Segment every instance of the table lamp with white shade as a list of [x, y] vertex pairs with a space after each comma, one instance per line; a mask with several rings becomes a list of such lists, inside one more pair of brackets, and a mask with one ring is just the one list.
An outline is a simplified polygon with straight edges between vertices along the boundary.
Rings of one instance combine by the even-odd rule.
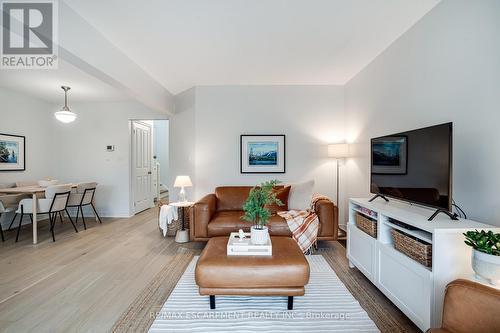
[[344, 158], [348, 157], [349, 153], [349, 145], [346, 143], [338, 143], [336, 144], [329, 144], [328, 147], [328, 157], [337, 159], [336, 160], [337, 173], [336, 175], [337, 179], [336, 184], [336, 194], [337, 208], [339, 205], [339, 170], [340, 160], [344, 159]]
[[180, 187], [181, 189], [179, 193], [179, 201], [182, 202], [187, 202], [186, 198], [185, 187], [192, 187], [193, 185], [189, 176], [177, 176], [174, 183], [174, 187]]

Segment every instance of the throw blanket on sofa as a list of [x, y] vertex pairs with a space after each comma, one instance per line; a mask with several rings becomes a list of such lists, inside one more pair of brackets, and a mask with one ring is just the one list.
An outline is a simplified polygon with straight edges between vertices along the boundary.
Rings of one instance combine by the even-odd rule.
[[316, 244], [319, 228], [319, 218], [315, 211], [315, 206], [316, 202], [322, 199], [329, 199], [327, 197], [315, 194], [313, 197], [310, 210], [294, 210], [279, 212], [277, 214], [285, 219], [291, 231], [293, 239], [295, 240], [303, 252], [305, 253], [310, 251], [312, 246]]

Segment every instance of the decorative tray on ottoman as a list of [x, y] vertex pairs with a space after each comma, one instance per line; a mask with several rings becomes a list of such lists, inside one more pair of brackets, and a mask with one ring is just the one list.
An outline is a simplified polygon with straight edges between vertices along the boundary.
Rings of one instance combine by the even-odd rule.
[[272, 248], [271, 237], [268, 237], [267, 243], [262, 245], [256, 245], [251, 243], [250, 233], [244, 233], [245, 236], [246, 237], [240, 240], [238, 232], [231, 232], [227, 245], [227, 255], [234, 256], [272, 256]]

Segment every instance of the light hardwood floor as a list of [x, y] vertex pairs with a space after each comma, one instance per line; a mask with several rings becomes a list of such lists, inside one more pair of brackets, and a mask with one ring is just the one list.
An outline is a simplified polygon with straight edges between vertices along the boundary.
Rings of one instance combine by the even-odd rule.
[[[107, 332], [138, 294], [173, 256], [179, 246], [170, 238], [164, 239], [158, 230], [155, 208], [128, 219], [103, 219], [103, 224], [99, 225], [92, 218], [87, 221], [88, 228], [85, 232], [79, 223], [79, 234], [75, 233], [69, 222], [56, 225], [56, 243], [52, 241], [45, 221], [39, 227], [40, 244], [31, 245], [31, 227], [27, 226], [22, 229], [20, 242], [15, 244], [15, 232], [8, 232], [6, 242], [0, 244], [0, 332]], [[190, 243], [184, 246], [195, 247], [201, 244]]]
[[[52, 243], [46, 222], [42, 222], [39, 227], [40, 243], [35, 246], [31, 244], [31, 229], [28, 225], [21, 230], [21, 242], [14, 244], [15, 232], [8, 232], [6, 242], [0, 244], [0, 332], [108, 332], [133, 301], [139, 296], [158, 273], [168, 264], [175, 265], [173, 258], [186, 247], [198, 254], [205, 244], [201, 243], [176, 244], [172, 238], [163, 238], [158, 229], [156, 217], [157, 209], [151, 209], [128, 219], [104, 219], [101, 226], [90, 218], [86, 232], [79, 224], [80, 233], [76, 234], [68, 221], [62, 226], [59, 222], [56, 227], [56, 242]], [[397, 323], [398, 331], [417, 332], [416, 327], [364, 277], [356, 270], [348, 270], [345, 249], [337, 242], [323, 242], [321, 250], [337, 273], [373, 319], [383, 327], [384, 316]]]

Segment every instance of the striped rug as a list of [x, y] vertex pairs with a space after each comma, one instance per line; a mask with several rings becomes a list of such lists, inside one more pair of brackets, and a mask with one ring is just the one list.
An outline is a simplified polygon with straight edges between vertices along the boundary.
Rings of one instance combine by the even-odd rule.
[[310, 282], [306, 287], [306, 295], [301, 297], [295, 297], [294, 304], [294, 310], [286, 311], [287, 301], [286, 297], [270, 297], [220, 296], [216, 297], [216, 310], [209, 310], [209, 300], [207, 296], [199, 296], [194, 277], [194, 270], [198, 256], [192, 260], [164, 305], [158, 313], [149, 331], [154, 332], [300, 332], [308, 331], [319, 332], [379, 332], [376, 326], [366, 313], [340, 280], [324, 258], [319, 255], [307, 256], [311, 270]]

